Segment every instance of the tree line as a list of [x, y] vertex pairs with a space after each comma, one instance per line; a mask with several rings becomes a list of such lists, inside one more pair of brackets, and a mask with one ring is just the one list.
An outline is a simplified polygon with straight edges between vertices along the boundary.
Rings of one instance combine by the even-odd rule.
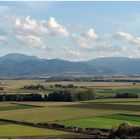
[[22, 87], [22, 89], [29, 90], [45, 90], [45, 86], [39, 84], [37, 85], [31, 85]]
[[0, 97], [0, 101], [65, 101], [69, 102], [74, 101], [80, 101], [91, 100], [96, 98], [96, 94], [95, 94], [94, 90], [88, 89], [90, 90], [86, 90], [77, 92], [67, 90], [63, 91], [65, 90], [54, 91], [48, 94], [49, 95], [45, 94], [43, 95], [34, 93], [30, 94], [1, 94]]
[[116, 98], [139, 98], [138, 94], [134, 93], [117, 93], [116, 96]]

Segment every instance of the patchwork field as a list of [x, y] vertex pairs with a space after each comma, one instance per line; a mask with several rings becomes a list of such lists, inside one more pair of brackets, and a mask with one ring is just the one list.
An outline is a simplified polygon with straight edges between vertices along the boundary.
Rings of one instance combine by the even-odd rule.
[[[131, 114], [135, 114], [140, 115], [140, 105], [136, 105], [134, 104], [130, 105], [126, 105], [129, 103], [129, 99], [125, 99], [126, 103], [127, 104], [116, 104], [116, 102], [118, 99], [112, 99], [112, 103], [110, 98], [106, 102], [106, 99], [102, 100], [95, 100], [88, 102], [74, 102], [69, 103], [51, 102], [26, 102], [26, 106], [27, 105], [38, 105], [36, 106], [40, 105], [45, 107], [39, 107], [29, 108], [24, 109], [24, 112], [22, 109], [14, 110], [9, 110], [1, 111], [0, 114], [0, 118], [4, 118], [6, 119], [22, 121], [33, 122], [37, 123], [38, 122], [55, 122], [61, 120], [66, 120], [80, 118], [94, 117], [98, 116], [114, 114], [122, 113]], [[119, 103], [120, 102], [124, 102], [124, 99], [119, 99]], [[25, 103], [25, 102], [21, 103], [20, 101], [20, 104], [23, 104], [23, 108]], [[130, 100], [131, 104], [133, 100]], [[134, 101], [136, 100], [135, 98]]]
[[[132, 85], [132, 83], [106, 82], [49, 82], [45, 82], [41, 80], [5, 80], [4, 90], [0, 92], [13, 93], [17, 93], [21, 94], [24, 93], [21, 87], [32, 84], [34, 85], [41, 84], [49, 88], [43, 91], [35, 90], [26, 90], [27, 93], [38, 93], [42, 94], [46, 93], [50, 91], [49, 85], [53, 85], [57, 83], [66, 85], [69, 84], [73, 84], [81, 88], [86, 87], [95, 89], [97, 94], [106, 97], [103, 99], [97, 99], [89, 101], [71, 102], [24, 102], [0, 102], [0, 119], [4, 119], [13, 120], [21, 122], [42, 123], [53, 123], [62, 124], [66, 126], [71, 126], [87, 128], [103, 128], [110, 129], [114, 126], [118, 126], [122, 122], [128, 122], [134, 125], [140, 126], [140, 98], [108, 98], [109, 97], [113, 96], [118, 92], [128, 92], [140, 94], [140, 84]], [[39, 138], [43, 136], [58, 135], [67, 135], [66, 132], [47, 129], [38, 128], [32, 127], [13, 124], [7, 124], [0, 122], [0, 137], [4, 138], [7, 137], [24, 137], [29, 136]]]

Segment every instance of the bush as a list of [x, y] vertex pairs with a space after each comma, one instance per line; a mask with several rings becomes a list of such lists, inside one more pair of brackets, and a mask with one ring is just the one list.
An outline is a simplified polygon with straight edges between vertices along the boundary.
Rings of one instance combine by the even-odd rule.
[[45, 90], [45, 87], [42, 85], [39, 84], [37, 85], [24, 86], [22, 89], [31, 90]]
[[140, 138], [140, 127], [137, 127], [125, 122], [124, 122], [120, 124], [118, 128], [112, 128], [109, 138], [119, 138], [123, 139], [134, 138]]
[[72, 84], [65, 85], [59, 84], [57, 84], [53, 85], [57, 88], [76, 88], [78, 87]]
[[116, 96], [116, 98], [138, 98], [139, 96], [135, 93], [117, 93]]
[[0, 87], [0, 90], [4, 90], [4, 88], [2, 87]]

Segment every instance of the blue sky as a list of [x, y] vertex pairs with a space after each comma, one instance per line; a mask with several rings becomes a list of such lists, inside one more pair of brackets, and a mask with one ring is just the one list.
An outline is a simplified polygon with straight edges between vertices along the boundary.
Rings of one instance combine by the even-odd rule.
[[140, 2], [74, 2], [63, 2], [59, 1], [55, 2], [4, 2], [0, 1], [0, 48], [1, 46], [0, 56], [10, 53], [23, 53], [29, 55], [35, 55], [41, 58], [46, 58], [50, 59], [57, 58], [74, 61], [85, 60], [92, 59], [98, 57], [109, 57], [113, 56], [130, 57], [139, 57], [140, 51], [140, 28], [139, 30], [140, 22]]

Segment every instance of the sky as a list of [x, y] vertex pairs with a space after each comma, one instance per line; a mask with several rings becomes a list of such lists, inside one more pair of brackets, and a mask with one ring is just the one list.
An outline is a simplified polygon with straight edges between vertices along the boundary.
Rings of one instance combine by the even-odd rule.
[[11, 53], [20, 53], [28, 55], [34, 55], [40, 58], [55, 59], [57, 58], [66, 60], [75, 61], [80, 61], [93, 59], [99, 57], [123, 57], [140, 58], [140, 49], [140, 1], [134, 2], [100, 2], [91, 1], [89, 2], [72, 1], [70, 2], [66, 1], [48, 2], [50, 1], [34, 2], [20, 1], [14, 2], [10, 1], [8, 2], [0, 1], [0, 56], [2, 56]]

